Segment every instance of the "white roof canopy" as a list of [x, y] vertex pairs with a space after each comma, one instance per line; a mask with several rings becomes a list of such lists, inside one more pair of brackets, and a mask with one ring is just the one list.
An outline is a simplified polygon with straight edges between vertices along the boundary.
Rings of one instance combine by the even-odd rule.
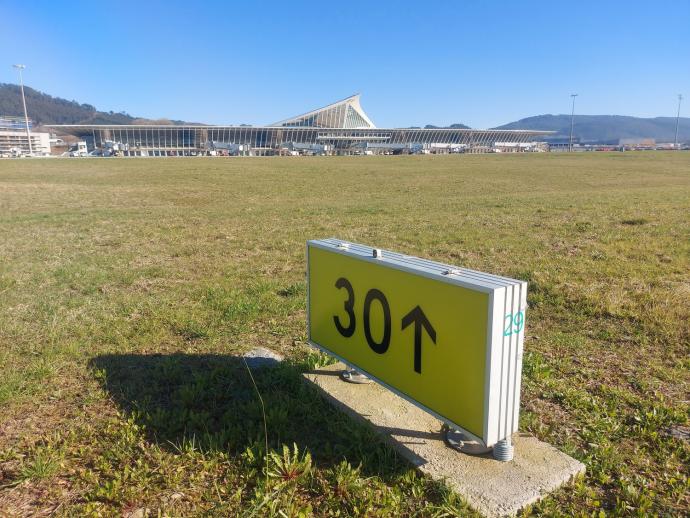
[[360, 103], [360, 94], [356, 94], [347, 98], [319, 109], [291, 118], [280, 121], [270, 125], [272, 127], [312, 127], [331, 128], [354, 129], [375, 129], [376, 127], [363, 110]]

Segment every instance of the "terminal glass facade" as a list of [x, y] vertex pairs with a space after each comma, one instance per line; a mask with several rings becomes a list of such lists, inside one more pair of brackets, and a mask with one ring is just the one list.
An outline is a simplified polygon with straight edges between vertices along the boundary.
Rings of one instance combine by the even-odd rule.
[[530, 130], [484, 130], [445, 128], [424, 129], [416, 128], [388, 129], [377, 128], [361, 107], [358, 94], [320, 109], [266, 126], [144, 125], [70, 125], [52, 126], [58, 130], [78, 136], [87, 141], [90, 149], [98, 149], [126, 156], [183, 156], [203, 154], [262, 155], [291, 154], [351, 154], [437, 152], [479, 152], [489, 150], [497, 143], [527, 143], [550, 133]]

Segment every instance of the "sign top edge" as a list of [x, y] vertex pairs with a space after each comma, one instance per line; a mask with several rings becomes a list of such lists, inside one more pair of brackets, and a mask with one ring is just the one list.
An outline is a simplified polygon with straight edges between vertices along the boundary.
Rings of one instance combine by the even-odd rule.
[[[472, 285], [481, 288], [485, 291], [489, 291], [527, 283], [525, 281], [469, 269], [382, 249], [331, 237], [331, 238], [307, 240], [307, 246], [313, 246], [392, 267], [416, 273], [447, 282]], [[374, 258], [374, 250], [378, 250], [382, 253], [380, 258]]]

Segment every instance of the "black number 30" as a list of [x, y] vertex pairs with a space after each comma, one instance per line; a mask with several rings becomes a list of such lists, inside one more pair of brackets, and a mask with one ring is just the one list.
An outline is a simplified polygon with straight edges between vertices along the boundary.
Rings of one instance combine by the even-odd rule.
[[[365, 338], [371, 350], [378, 354], [386, 354], [391, 342], [391, 312], [388, 300], [382, 291], [372, 288], [366, 294], [363, 309], [363, 322]], [[403, 331], [410, 325], [414, 323], [414, 372], [422, 374], [422, 334], [425, 330], [432, 342], [436, 344], [436, 332], [421, 307], [418, 305], [402, 318], [401, 327]], [[337, 289], [346, 288], [348, 297], [343, 305], [349, 319], [347, 327], [343, 326], [339, 316], [333, 316], [334, 323], [339, 333], [346, 338], [352, 337], [356, 327], [356, 320], [354, 312], [355, 295], [352, 285], [348, 279], [341, 277], [334, 283]], [[371, 331], [371, 307], [374, 300], [380, 304], [383, 315], [383, 335], [378, 343], [374, 338]]]
[[347, 327], [343, 326], [338, 316], [333, 317], [336, 327], [340, 334], [349, 338], [355, 333], [356, 321], [354, 311], [354, 291], [350, 282], [346, 278], [342, 277], [336, 281], [335, 286], [337, 289], [345, 288], [348, 294], [348, 298], [344, 303], [344, 309], [348, 316], [349, 320]]

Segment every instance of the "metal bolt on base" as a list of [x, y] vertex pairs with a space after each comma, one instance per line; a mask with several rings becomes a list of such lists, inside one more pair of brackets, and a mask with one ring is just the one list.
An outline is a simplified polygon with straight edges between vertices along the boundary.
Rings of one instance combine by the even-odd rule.
[[493, 448], [493, 455], [496, 460], [504, 462], [507, 462], [512, 460], [514, 456], [514, 448], [509, 438], [499, 441]]
[[342, 371], [340, 375], [341, 379], [347, 382], [357, 384], [368, 384], [373, 381], [365, 375], [355, 369], [348, 369]]

